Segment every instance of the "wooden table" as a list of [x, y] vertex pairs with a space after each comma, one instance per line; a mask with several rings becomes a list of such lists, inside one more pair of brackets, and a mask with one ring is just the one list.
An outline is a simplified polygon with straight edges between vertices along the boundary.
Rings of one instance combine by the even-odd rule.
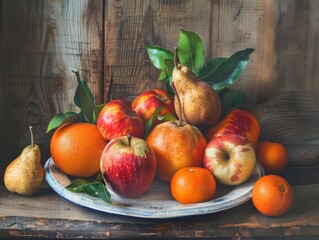
[[147, 238], [151, 239], [158, 238], [214, 238], [239, 239], [247, 237], [266, 239], [274, 237], [286, 236], [286, 239], [319, 239], [319, 184], [294, 186], [295, 198], [293, 206], [284, 216], [277, 218], [270, 218], [259, 214], [250, 201], [232, 209], [212, 214], [201, 216], [161, 220], [143, 219], [107, 214], [78, 206], [63, 199], [48, 186], [44, 186], [40, 193], [35, 196], [29, 197], [20, 196], [9, 192], [2, 186], [0, 190], [0, 238], [28, 237], [37, 238], [81, 238], [94, 239]]

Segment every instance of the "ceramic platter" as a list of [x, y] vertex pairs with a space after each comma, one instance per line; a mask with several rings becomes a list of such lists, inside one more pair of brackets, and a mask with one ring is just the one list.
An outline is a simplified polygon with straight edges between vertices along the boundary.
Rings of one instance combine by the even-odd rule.
[[60, 171], [52, 158], [49, 158], [45, 164], [46, 180], [53, 190], [62, 197], [78, 205], [88, 208], [103, 212], [127, 216], [145, 218], [152, 218], [156, 219], [181, 217], [207, 214], [221, 211], [235, 207], [247, 201], [251, 198], [251, 194], [254, 183], [263, 175], [263, 170], [257, 163], [251, 177], [244, 183], [235, 187], [226, 187], [221, 185], [217, 185], [215, 197], [214, 199], [206, 202], [186, 205], [179, 203], [173, 199], [170, 192], [169, 185], [158, 180], [154, 179], [153, 183], [148, 192], [134, 199], [128, 199], [122, 198], [110, 191], [112, 203], [107, 203], [102, 200], [83, 193], [74, 193], [64, 188], [71, 182], [69, 176]]

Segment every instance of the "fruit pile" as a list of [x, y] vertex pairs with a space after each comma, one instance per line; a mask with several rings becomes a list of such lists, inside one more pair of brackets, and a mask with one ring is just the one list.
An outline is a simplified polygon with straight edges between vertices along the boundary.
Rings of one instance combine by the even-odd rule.
[[[66, 188], [76, 191], [92, 192], [109, 201], [109, 195], [103, 195], [106, 187], [100, 187], [102, 183], [122, 197], [134, 198], [148, 191], [155, 177], [168, 184], [175, 199], [184, 204], [197, 203], [213, 199], [216, 189], [216, 182], [224, 185], [235, 186], [243, 183], [250, 177], [255, 167], [256, 161], [260, 163], [267, 173], [276, 174], [282, 172], [287, 167], [288, 155], [284, 145], [272, 142], [259, 142], [260, 128], [259, 123], [255, 116], [246, 110], [238, 108], [243, 99], [242, 92], [232, 92], [227, 88], [236, 81], [245, 67], [252, 49], [248, 49], [236, 53], [229, 58], [215, 58], [204, 65], [204, 50], [202, 40], [194, 33], [181, 30], [177, 49], [172, 53], [162, 48], [151, 46], [146, 47], [153, 65], [161, 70], [160, 80], [166, 79], [166, 88], [149, 90], [142, 93], [131, 103], [123, 99], [116, 99], [101, 105], [96, 105], [92, 94], [85, 81], [76, 73], [79, 84], [73, 101], [81, 109], [80, 113], [70, 112], [58, 114], [49, 122], [48, 131], [56, 129], [51, 139], [50, 150], [53, 159], [60, 170], [73, 177], [86, 178], [98, 175], [94, 183], [77, 179]], [[279, 216], [289, 209], [293, 200], [293, 193], [290, 186], [283, 178], [276, 175], [268, 175], [259, 179], [252, 192], [253, 203], [260, 212], [268, 216]]]

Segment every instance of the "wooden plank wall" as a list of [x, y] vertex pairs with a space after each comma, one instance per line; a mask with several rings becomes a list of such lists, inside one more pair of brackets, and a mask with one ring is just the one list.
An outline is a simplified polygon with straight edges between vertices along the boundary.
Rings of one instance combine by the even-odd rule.
[[136, 1], [124, 0], [36, 1], [0, 0], [0, 121], [1, 125], [0, 144], [0, 171], [29, 143], [28, 125], [34, 125], [35, 141], [40, 144], [44, 162], [49, 155], [48, 148], [51, 135], [45, 132], [48, 121], [59, 111], [76, 110], [73, 101], [73, 96], [77, 82], [72, 70], [79, 70], [82, 77], [86, 78], [90, 87], [93, 91], [98, 103], [121, 97], [131, 100], [142, 91], [163, 86], [161, 82], [157, 81], [158, 71], [150, 64], [144, 45], [158, 45], [171, 50], [176, 46], [180, 28], [195, 32], [204, 40], [207, 58], [229, 56], [236, 51], [247, 48], [255, 48], [246, 70], [234, 88], [244, 90], [247, 95], [245, 107], [253, 111], [260, 121], [262, 129], [261, 139], [275, 140], [283, 143], [289, 148], [290, 166], [319, 165], [319, 105], [318, 101], [319, 83], [319, 54], [318, 37], [319, 2], [315, 0], [257, 0], [196, 0], [146, 0]]
[[0, 153], [6, 159], [0, 159], [2, 172], [7, 163], [20, 154], [21, 150], [30, 143], [30, 136], [28, 125], [33, 125], [35, 136], [35, 142], [39, 144], [43, 155], [43, 163], [49, 155], [48, 148], [51, 134], [46, 134], [46, 127], [52, 116], [59, 112], [71, 110], [76, 110], [73, 102], [73, 98], [77, 83], [76, 77], [72, 70], [79, 70], [84, 78], [88, 79], [88, 83], [98, 101], [102, 101], [102, 91], [101, 84], [103, 68], [102, 62], [103, 56], [102, 48], [103, 34], [103, 5], [101, 1], [82, 0], [78, 1], [16, 1], [6, 0], [0, 2], [1, 17], [0, 28], [0, 70], [1, 81], [0, 86], [0, 122], [2, 127], [0, 141]]

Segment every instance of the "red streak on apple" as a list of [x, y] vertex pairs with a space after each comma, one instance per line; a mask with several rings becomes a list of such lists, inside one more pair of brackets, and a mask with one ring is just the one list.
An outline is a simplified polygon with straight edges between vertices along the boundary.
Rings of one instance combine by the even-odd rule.
[[[146, 122], [151, 118], [158, 107], [162, 107], [162, 110], [158, 113], [163, 116], [169, 113], [174, 114], [175, 114], [173, 99], [165, 90], [159, 89], [155, 89], [153, 90], [149, 90], [142, 93], [138, 96], [135, 99], [132, 104], [132, 107], [136, 112], [142, 119], [145, 123]], [[152, 126], [158, 125], [161, 121], [157, 119], [156, 118]]]
[[144, 123], [140, 116], [138, 116], [136, 112], [132, 109], [131, 105], [128, 101], [121, 99], [116, 99], [118, 100], [113, 100], [105, 105], [101, 111], [97, 120], [97, 126], [101, 134], [105, 139], [109, 140], [129, 134], [136, 137], [142, 137], [144, 130]]
[[139, 177], [146, 172], [152, 172], [154, 168], [150, 163], [150, 162], [143, 166], [142, 165], [144, 158], [136, 156], [133, 156], [133, 154], [126, 154], [126, 160], [123, 160], [123, 155], [120, 157], [112, 159], [115, 165], [111, 166], [105, 166], [107, 172], [112, 172], [112, 174], [104, 174], [105, 181], [109, 183], [112, 187], [113, 191], [118, 193], [125, 197], [135, 197], [141, 193], [135, 194], [137, 189], [145, 187], [145, 192], [149, 187], [149, 186], [143, 177]]
[[234, 143], [232, 144], [239, 146], [237, 145], [241, 145], [243, 146], [247, 144], [248, 143], [247, 139], [243, 137], [239, 137], [235, 135], [230, 133], [231, 134], [226, 134], [221, 136], [221, 137], [218, 138], [220, 146], [223, 146], [225, 142], [227, 142]]
[[103, 151], [101, 158], [101, 172], [103, 175], [104, 180], [107, 186], [111, 188], [114, 192], [123, 197], [127, 197], [129, 198], [136, 197], [148, 190], [155, 176], [156, 168], [156, 158], [154, 153], [144, 140], [136, 138], [129, 139], [128, 137], [121, 137], [112, 140], [108, 143]]
[[256, 160], [255, 152], [252, 146], [246, 138], [240, 135], [229, 134], [225, 134], [218, 137], [213, 138], [207, 145], [204, 155], [204, 167], [211, 171], [215, 177], [218, 182], [228, 185], [237, 185], [247, 180], [251, 174], [254, 169], [255, 164]]
[[241, 152], [249, 152], [251, 150], [248, 148], [245, 148], [241, 149]]
[[231, 179], [232, 182], [236, 182], [240, 180], [240, 177], [239, 176], [241, 172], [241, 169], [243, 166], [241, 163], [235, 162], [236, 168], [236, 170], [232, 176]]
[[244, 132], [249, 132], [251, 127], [253, 123], [251, 119], [244, 113], [240, 111], [239, 111], [232, 115], [231, 116], [229, 123], [231, 123], [225, 127], [224, 133], [237, 134], [241, 135]]

